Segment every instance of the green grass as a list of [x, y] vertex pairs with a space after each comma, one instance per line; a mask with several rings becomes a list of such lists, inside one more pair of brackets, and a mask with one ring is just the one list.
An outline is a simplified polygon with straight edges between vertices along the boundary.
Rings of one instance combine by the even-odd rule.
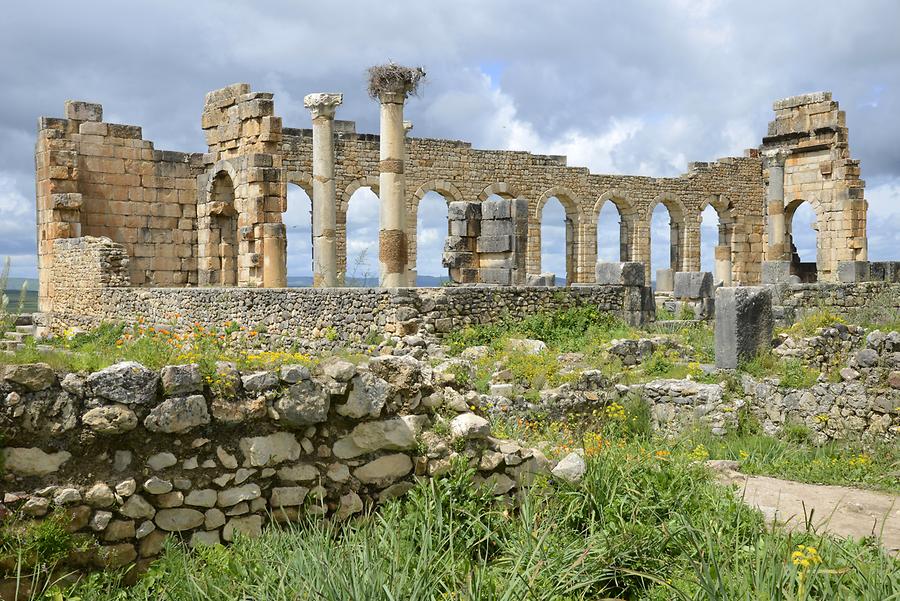
[[809, 388], [815, 384], [820, 372], [805, 365], [798, 359], [785, 359], [777, 357], [771, 351], [761, 353], [752, 359], [739, 365], [739, 370], [756, 378], [773, 377], [779, 378], [781, 386], [799, 389]]
[[[123, 587], [121, 573], [95, 574], [65, 594], [67, 599], [96, 601], [168, 599], [189, 601], [250, 598], [272, 600], [420, 599], [572, 601], [610, 599], [661, 600], [786, 599], [891, 599], [900, 589], [900, 565], [872, 543], [836, 539], [816, 534], [787, 534], [766, 529], [759, 514], [741, 503], [734, 494], [713, 483], [708, 472], [685, 453], [661, 453], [649, 441], [638, 437], [591, 448], [585, 480], [578, 485], [554, 484], [540, 478], [516, 506], [473, 485], [472, 472], [459, 463], [448, 477], [422, 483], [404, 499], [390, 502], [375, 512], [345, 525], [313, 520], [287, 528], [268, 528], [260, 539], [240, 539], [228, 548], [217, 547], [190, 551], [170, 542], [161, 558], [133, 588]], [[807, 569], [791, 561], [799, 545], [814, 546], [821, 561]]]

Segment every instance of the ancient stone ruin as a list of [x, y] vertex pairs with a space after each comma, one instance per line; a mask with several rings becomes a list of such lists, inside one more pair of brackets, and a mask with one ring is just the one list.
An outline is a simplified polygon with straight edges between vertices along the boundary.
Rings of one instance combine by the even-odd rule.
[[[382, 287], [414, 286], [416, 274], [416, 215], [420, 199], [430, 190], [441, 194], [450, 206], [444, 260], [453, 281], [460, 284], [548, 285], [551, 278], [541, 278], [541, 218], [544, 205], [555, 196], [566, 211], [566, 280], [569, 285], [596, 285], [597, 236], [619, 236], [621, 261], [644, 264], [644, 285], [650, 285], [650, 222], [654, 207], [664, 204], [671, 218], [670, 264], [656, 271], [656, 291], [672, 291], [676, 272], [700, 272], [700, 225], [702, 209], [712, 205], [719, 215], [719, 239], [715, 251], [714, 283], [722, 285], [899, 278], [900, 272], [891, 265], [869, 268], [866, 259], [866, 204], [859, 163], [850, 157], [845, 114], [827, 91], [776, 101], [775, 116], [760, 147], [741, 156], [690, 164], [688, 173], [674, 178], [598, 174], [567, 164], [565, 157], [536, 155], [527, 152], [479, 150], [464, 142], [408, 137], [411, 125], [403, 120], [403, 105], [423, 73], [391, 64], [372, 71], [370, 90], [381, 109], [381, 135], [356, 134], [354, 122], [334, 121], [343, 94], [321, 92], [304, 97], [312, 118], [312, 129], [284, 128], [271, 93], [252, 92], [248, 84], [236, 84], [207, 93], [201, 119], [209, 150], [201, 155], [157, 150], [137, 126], [105, 123], [100, 104], [68, 100], [64, 118], [41, 117], [36, 152], [41, 311], [74, 313], [72, 289], [87, 285], [69, 256], [75, 238], [89, 256], [114, 255], [122, 258], [83, 269], [116, 272], [115, 277], [100, 274], [96, 286], [134, 289], [208, 286], [277, 289], [286, 285], [286, 238], [282, 215], [286, 209], [288, 184], [298, 184], [312, 199], [314, 286], [324, 288], [341, 287], [346, 271], [346, 215], [352, 193], [369, 186], [381, 200], [379, 251]], [[815, 209], [818, 250], [816, 264], [800, 262], [792, 241], [792, 216], [804, 201]], [[620, 219], [619, 232], [597, 232], [598, 213], [607, 200], [616, 206]], [[66, 261], [65, 271], [53, 267]]]

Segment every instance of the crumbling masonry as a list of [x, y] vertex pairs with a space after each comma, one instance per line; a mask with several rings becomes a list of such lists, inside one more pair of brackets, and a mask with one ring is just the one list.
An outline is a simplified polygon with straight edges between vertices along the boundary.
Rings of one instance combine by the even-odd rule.
[[[775, 102], [776, 115], [760, 148], [748, 150], [744, 156], [690, 164], [687, 174], [671, 178], [594, 174], [584, 168], [567, 166], [565, 157], [475, 149], [466, 142], [408, 137], [402, 110], [408, 89], [380, 90], [382, 135], [358, 134], [352, 122], [334, 120], [341, 94], [311, 94], [304, 100], [312, 115], [312, 129], [284, 129], [271, 93], [252, 92], [248, 84], [235, 84], [207, 94], [201, 119], [209, 152], [193, 154], [156, 150], [136, 126], [104, 123], [100, 104], [67, 101], [64, 118], [41, 117], [36, 151], [40, 302], [41, 311], [67, 311], [68, 283], [54, 266], [58, 240], [103, 236], [122, 248], [128, 287], [283, 287], [286, 283], [286, 234], [282, 221], [288, 184], [300, 185], [312, 199], [315, 286], [341, 286], [346, 268], [346, 217], [351, 194], [366, 185], [381, 197], [380, 257], [384, 287], [414, 285], [416, 272], [416, 215], [419, 202], [430, 190], [441, 194], [450, 205], [445, 262], [456, 282], [519, 285], [539, 281], [542, 209], [555, 196], [566, 210], [567, 283], [594, 284], [598, 236], [619, 236], [621, 261], [643, 264], [645, 286], [650, 284], [650, 224], [654, 206], [664, 204], [671, 218], [671, 261], [657, 278], [661, 289], [675, 272], [699, 272], [701, 212], [711, 205], [719, 215], [719, 239], [715, 251], [715, 282], [727, 285], [749, 285], [777, 281], [837, 281], [839, 263], [866, 261], [866, 205], [858, 162], [849, 157], [844, 113], [825, 91]], [[816, 265], [801, 264], [792, 246], [791, 219], [800, 203], [809, 201], [816, 213], [818, 253]], [[606, 200], [616, 205], [620, 218], [619, 232], [597, 232], [598, 215]]]

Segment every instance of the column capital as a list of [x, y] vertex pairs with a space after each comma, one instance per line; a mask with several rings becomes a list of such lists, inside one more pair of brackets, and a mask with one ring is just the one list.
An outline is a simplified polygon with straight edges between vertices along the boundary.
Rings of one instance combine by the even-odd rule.
[[791, 153], [789, 150], [781, 148], [768, 149], [762, 153], [765, 163], [765, 167], [768, 168], [773, 166], [778, 167], [783, 167], [787, 158]]
[[368, 87], [369, 94], [373, 99], [377, 99], [382, 104], [404, 104], [406, 99], [410, 94], [414, 94], [425, 76], [425, 71], [420, 67], [406, 67], [392, 63], [370, 67], [368, 71], [369, 78]]
[[310, 110], [313, 120], [321, 116], [333, 120], [336, 109], [342, 103], [343, 93], [314, 93], [304, 96], [304, 106]]
[[404, 132], [407, 135], [413, 128], [414, 127], [412, 122], [407, 120], [402, 121]]

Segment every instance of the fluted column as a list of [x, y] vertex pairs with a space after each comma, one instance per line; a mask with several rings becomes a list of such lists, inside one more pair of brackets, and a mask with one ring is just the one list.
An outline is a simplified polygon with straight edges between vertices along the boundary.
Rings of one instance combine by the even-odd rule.
[[334, 175], [335, 167], [334, 144], [334, 118], [336, 109], [342, 102], [342, 93], [317, 93], [304, 96], [304, 106], [310, 110], [313, 124], [313, 188], [312, 209], [313, 257], [313, 287], [333, 287], [337, 285], [336, 220], [336, 200]]

